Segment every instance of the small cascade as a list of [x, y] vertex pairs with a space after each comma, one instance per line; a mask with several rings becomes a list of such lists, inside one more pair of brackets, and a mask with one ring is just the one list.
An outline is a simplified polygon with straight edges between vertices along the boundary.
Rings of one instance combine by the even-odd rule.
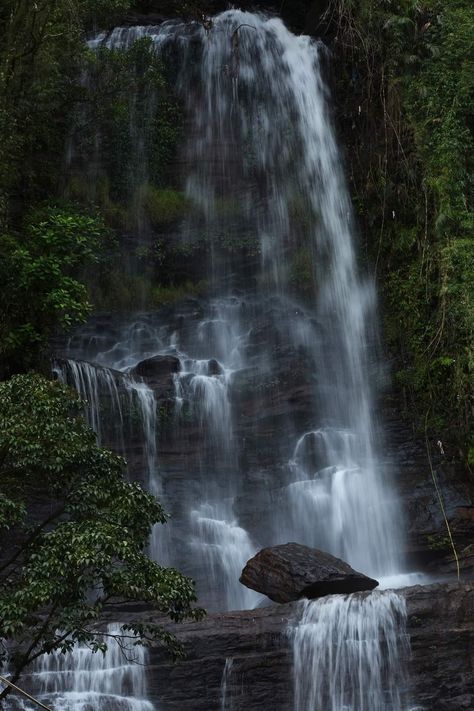
[[85, 402], [85, 417], [90, 427], [96, 432], [99, 446], [104, 443], [104, 435], [103, 431], [104, 421], [103, 411], [107, 408], [107, 422], [118, 425], [123, 443], [123, 414], [116, 374], [107, 368], [101, 368], [89, 362], [70, 359], [66, 359], [62, 362], [56, 361], [53, 365], [53, 372], [59, 380], [74, 387]]
[[212, 435], [221, 440], [229, 433], [230, 411], [227, 390], [227, 384], [224, 376], [195, 375], [192, 379], [190, 384], [195, 404], [199, 414], [200, 425], [202, 429], [208, 428]]
[[181, 370], [175, 377], [176, 404], [179, 410], [185, 397], [191, 402], [197, 417], [199, 426], [204, 438], [210, 441], [214, 446], [227, 449], [231, 446], [232, 434], [232, 427], [228, 388], [229, 384], [229, 375], [216, 359], [204, 360], [183, 357], [181, 361]]
[[[157, 404], [154, 391], [144, 382], [131, 379], [127, 383], [127, 388], [130, 395], [130, 407], [137, 404], [140, 415], [140, 421], [142, 429], [142, 439], [144, 444], [147, 467], [147, 489], [163, 503], [163, 494], [160, 475], [158, 468], [157, 441]], [[169, 562], [170, 553], [169, 548], [169, 540], [170, 536], [169, 523], [165, 526], [157, 522], [153, 527], [150, 540], [150, 556], [164, 566]]]
[[[64, 654], [57, 652], [41, 657], [27, 681], [35, 696], [56, 711], [154, 711], [155, 706], [145, 699], [147, 695], [145, 666], [146, 662], [146, 651], [144, 647], [127, 644], [121, 646], [113, 637], [120, 634], [120, 627], [114, 623], [107, 628], [107, 637], [103, 639], [107, 644], [107, 650], [104, 655], [100, 652], [91, 653], [89, 647], [82, 645], [76, 646], [71, 652]], [[16, 701], [11, 702], [12, 711], [33, 711], [38, 707], [30, 702]]]
[[262, 596], [242, 585], [236, 586], [235, 582], [239, 579], [242, 570], [246, 563], [256, 552], [247, 532], [232, 519], [231, 507], [222, 503], [218, 505], [206, 504], [201, 505], [199, 509], [191, 512], [191, 517], [194, 524], [195, 536], [193, 540], [193, 546], [208, 575], [215, 589], [219, 589], [227, 610], [250, 609], [256, 607]]
[[[99, 445], [108, 445], [125, 454], [125, 441], [130, 435], [130, 421], [127, 428], [125, 421], [133, 418], [137, 413], [140, 432], [140, 439], [143, 444], [146, 469], [144, 473], [145, 483], [149, 491], [162, 500], [162, 488], [158, 465], [156, 436], [157, 428], [157, 405], [155, 395], [152, 389], [140, 379], [134, 378], [117, 370], [80, 360], [68, 359], [54, 362], [53, 371], [60, 380], [74, 387], [85, 402], [85, 414], [87, 422], [96, 433]], [[156, 524], [153, 529], [150, 542], [150, 553], [154, 559], [165, 565], [169, 558], [169, 527]]]
[[[280, 537], [293, 535], [299, 542], [328, 551], [350, 562], [354, 567], [367, 573], [377, 575], [384, 567], [375, 554], [369, 559], [368, 554], [374, 547], [374, 518], [385, 517], [387, 521], [392, 519], [395, 503], [390, 497], [390, 492], [386, 492], [384, 497], [374, 499], [374, 491], [366, 486], [366, 468], [357, 459], [357, 443], [355, 434], [348, 430], [329, 428], [305, 433], [298, 441], [289, 464], [292, 480], [282, 491], [281, 517], [279, 523]], [[387, 550], [386, 533], [381, 528], [379, 541], [382, 551]]]
[[406, 611], [404, 598], [391, 591], [376, 592], [365, 595], [333, 595], [319, 600], [302, 602], [302, 613], [299, 623], [293, 630], [294, 678], [294, 711], [404, 711], [408, 708], [406, 671], [405, 666], [409, 653], [409, 642], [405, 632]]
[[232, 701], [229, 694], [228, 687], [232, 672], [233, 664], [233, 658], [231, 657], [226, 658], [226, 659], [221, 681], [221, 700], [220, 711], [232, 711]]

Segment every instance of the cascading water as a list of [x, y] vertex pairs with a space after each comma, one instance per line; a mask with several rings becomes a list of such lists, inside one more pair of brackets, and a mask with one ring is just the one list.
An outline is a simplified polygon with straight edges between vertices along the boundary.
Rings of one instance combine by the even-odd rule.
[[[121, 436], [126, 448], [135, 408], [139, 413], [146, 484], [171, 507], [172, 525], [165, 543], [161, 526], [153, 533], [152, 554], [196, 578], [201, 602], [210, 609], [244, 608], [257, 604], [260, 597], [240, 586], [238, 575], [245, 562], [260, 546], [293, 540], [328, 550], [370, 576], [387, 576], [400, 570], [400, 516], [386, 463], [380, 459], [373, 384], [378, 380], [376, 311], [373, 284], [359, 275], [355, 254], [351, 208], [328, 108], [328, 91], [323, 78], [326, 49], [309, 38], [294, 36], [279, 19], [233, 10], [213, 18], [211, 28], [171, 21], [156, 27], [117, 29], [94, 39], [89, 45], [124, 49], [146, 35], [164, 62], [171, 61], [177, 74], [177, 90], [187, 112], [187, 131], [180, 159], [182, 185], [194, 212], [180, 223], [179, 238], [191, 251], [204, 235], [208, 245], [208, 294], [161, 314], [136, 313], [94, 330], [94, 321], [72, 338], [63, 354], [70, 364], [60, 372], [90, 401], [90, 421], [99, 434], [104, 430], [100, 393], [107, 391], [113, 418], [120, 412]], [[337, 597], [305, 605], [294, 639], [297, 711], [402, 709], [403, 619], [403, 601], [392, 592], [361, 597]], [[158, 396], [156, 386], [133, 374], [138, 362], [156, 356], [174, 360], [170, 391]], [[335, 678], [331, 689], [314, 673], [313, 662]], [[173, 401], [171, 419], [156, 416]], [[301, 272], [306, 275], [305, 293], [300, 292]], [[391, 679], [383, 664], [389, 654]], [[131, 477], [141, 468], [129, 465]], [[112, 375], [121, 371], [122, 385]]]
[[407, 656], [409, 644], [404, 632], [406, 612], [404, 599], [391, 591], [374, 592], [367, 596], [333, 595], [315, 602], [309, 601], [302, 603], [303, 610], [300, 622], [293, 634], [295, 711], [308, 711], [312, 710], [339, 711], [356, 709], [360, 711], [403, 711], [407, 708], [406, 681], [403, 670], [403, 659]]
[[[120, 635], [120, 627], [114, 624], [108, 627], [104, 640], [107, 644], [107, 650], [104, 654], [97, 652], [92, 654], [88, 646], [77, 646], [67, 654], [55, 653], [41, 657], [27, 680], [30, 688], [34, 689], [36, 698], [58, 711], [154, 711], [154, 705], [147, 701], [146, 676], [144, 666], [146, 662], [146, 651], [143, 647], [128, 645], [126, 639], [120, 644], [113, 638]], [[38, 708], [34, 703], [17, 700], [11, 702], [12, 711], [33, 711]]]
[[69, 359], [62, 363], [57, 362], [53, 366], [53, 370], [57, 378], [63, 382], [71, 384], [81, 396], [86, 404], [85, 417], [90, 427], [96, 432], [99, 445], [103, 443], [103, 434], [102, 430], [104, 422], [101, 409], [107, 400], [110, 410], [109, 422], [117, 422], [121, 433], [123, 429], [123, 417], [117, 381], [112, 371], [106, 368], [101, 369], [88, 362]]

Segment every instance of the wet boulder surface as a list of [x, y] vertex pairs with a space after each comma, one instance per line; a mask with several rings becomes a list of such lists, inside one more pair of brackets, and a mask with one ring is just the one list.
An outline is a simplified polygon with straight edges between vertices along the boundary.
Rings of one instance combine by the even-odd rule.
[[248, 561], [240, 578], [240, 582], [250, 588], [266, 595], [275, 602], [285, 603], [304, 598], [316, 598], [332, 594], [349, 593], [373, 589], [379, 584], [376, 580], [356, 571], [342, 560], [323, 551], [296, 543], [286, 544], [264, 548]]

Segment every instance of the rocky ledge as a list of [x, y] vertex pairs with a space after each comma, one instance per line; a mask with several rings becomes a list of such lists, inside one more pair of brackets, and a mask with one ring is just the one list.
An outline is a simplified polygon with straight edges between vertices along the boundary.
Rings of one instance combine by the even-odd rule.
[[[299, 617], [302, 603], [296, 602], [253, 610], [210, 615], [201, 622], [177, 625], [173, 630], [185, 647], [188, 658], [175, 665], [159, 650], [151, 651], [148, 682], [150, 695], [161, 711], [219, 711], [225, 707], [237, 711], [293, 711], [293, 701], [291, 637], [289, 631]], [[398, 592], [405, 597], [407, 606], [407, 630], [411, 644], [411, 657], [408, 661], [413, 706], [421, 711], [457, 711], [474, 708], [474, 584], [433, 584], [402, 589]], [[223, 686], [226, 686], [225, 698], [232, 704], [222, 706]]]

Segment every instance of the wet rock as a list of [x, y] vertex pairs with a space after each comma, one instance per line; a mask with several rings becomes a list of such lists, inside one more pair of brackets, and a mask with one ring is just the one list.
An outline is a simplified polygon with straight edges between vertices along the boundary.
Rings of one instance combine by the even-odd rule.
[[155, 378], [172, 373], [179, 372], [180, 368], [180, 361], [176, 356], [168, 355], [158, 355], [141, 361], [132, 369], [131, 374], [140, 376], [146, 378]]
[[295, 543], [289, 543], [282, 545], [265, 548], [248, 561], [239, 580], [248, 587], [266, 595], [275, 602], [286, 603], [303, 597], [314, 598], [337, 593], [348, 593], [374, 589], [379, 582], [356, 571], [343, 561], [325, 552]]
[[[385, 428], [385, 450], [388, 460], [395, 464], [397, 471], [397, 488], [405, 515], [406, 525], [403, 529], [399, 544], [407, 551], [409, 567], [455, 575], [456, 569], [443, 514], [430, 470], [426, 449], [426, 442], [413, 434], [408, 422], [402, 419], [400, 404], [393, 398], [387, 398], [382, 409]], [[442, 456], [435, 438], [431, 446], [432, 463], [438, 485], [442, 495], [445, 510], [458, 553], [473, 542], [474, 527], [474, 491], [472, 477], [466, 467], [449, 452], [445, 443], [446, 454]], [[474, 573], [472, 562], [462, 563], [462, 573], [465, 578]]]
[[218, 375], [222, 374], [222, 369], [220, 365], [216, 359], [210, 359], [208, 363], [208, 371], [209, 375]]
[[[302, 614], [298, 602], [245, 611], [210, 614], [202, 621], [171, 625], [168, 630], [175, 634], [184, 647], [186, 655], [183, 661], [173, 663], [161, 647], [150, 650], [150, 664], [147, 669], [149, 697], [163, 711], [220, 711], [223, 707], [223, 680], [227, 663], [230, 670], [226, 679], [226, 702], [236, 711], [290, 711], [295, 708], [292, 674], [293, 662], [291, 629]], [[402, 589], [397, 592], [405, 598], [407, 609], [407, 634], [410, 640], [411, 653], [407, 661], [411, 707], [431, 711], [456, 711], [474, 708], [474, 679], [472, 650], [474, 642], [474, 585], [436, 584]]]
[[170, 355], [157, 355], [139, 362], [130, 372], [131, 377], [142, 377], [146, 382], [156, 393], [158, 397], [163, 397], [170, 393], [173, 389], [173, 374], [179, 372], [180, 368], [180, 361], [176, 356]]

